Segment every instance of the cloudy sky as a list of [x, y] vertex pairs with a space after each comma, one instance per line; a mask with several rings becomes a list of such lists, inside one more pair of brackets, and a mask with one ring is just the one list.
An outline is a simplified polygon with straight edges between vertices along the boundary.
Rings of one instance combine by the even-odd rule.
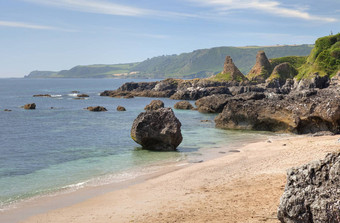
[[141, 61], [154, 56], [176, 54], [192, 51], [196, 49], [209, 48], [217, 46], [234, 46], [314, 43], [318, 37], [340, 32], [340, 0], [229, 0], [0, 0], [0, 77], [22, 77], [33, 70], [57, 70], [68, 69], [76, 65], [101, 64], [110, 64]]

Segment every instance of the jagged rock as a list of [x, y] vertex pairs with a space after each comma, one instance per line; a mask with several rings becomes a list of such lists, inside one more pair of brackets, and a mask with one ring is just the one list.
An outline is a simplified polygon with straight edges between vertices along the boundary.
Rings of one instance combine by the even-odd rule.
[[179, 101], [181, 102], [177, 102], [174, 106], [175, 109], [177, 109], [190, 110], [194, 108], [191, 104], [190, 102], [186, 101]]
[[117, 109], [117, 111], [126, 111], [125, 107], [121, 106], [118, 106]]
[[108, 110], [104, 107], [100, 106], [92, 106], [85, 108], [90, 111], [97, 112], [104, 112]]
[[149, 105], [145, 106], [144, 110], [156, 110], [162, 108], [164, 108], [164, 103], [160, 100], [152, 100]]
[[78, 94], [77, 97], [80, 98], [89, 97], [89, 95], [85, 94]]
[[247, 79], [239, 70], [233, 62], [231, 57], [230, 56], [226, 56], [224, 64], [224, 67], [222, 72], [213, 77], [215, 79], [225, 81], [235, 81], [239, 82], [242, 81], [246, 81]]
[[340, 222], [340, 159], [340, 152], [329, 154], [323, 159], [325, 160], [315, 161], [301, 167], [290, 169], [287, 174], [287, 182], [284, 193], [281, 198], [278, 213], [278, 218], [282, 223], [286, 222], [293, 223], [321, 223], [330, 222], [335, 223]]
[[248, 74], [247, 77], [249, 80], [254, 81], [260, 83], [264, 83], [266, 79], [270, 76], [272, 69], [271, 65], [264, 51], [258, 51], [257, 55], [256, 56], [256, 62], [255, 64]]
[[268, 97], [261, 100], [237, 100], [233, 98], [227, 103], [222, 112], [215, 119], [216, 126], [221, 128], [234, 129], [247, 129], [254, 130], [277, 131], [287, 131], [302, 134], [313, 133], [321, 131], [330, 131], [334, 133], [340, 133], [340, 93], [332, 90], [323, 89], [318, 91], [298, 92], [291, 93], [285, 97]]
[[232, 95], [236, 95], [250, 92], [265, 92], [266, 89], [260, 86], [232, 86], [234, 87], [229, 87], [229, 89]]
[[330, 83], [330, 85], [335, 86], [340, 86], [340, 69], [335, 76], [331, 78]]
[[161, 109], [143, 112], [134, 120], [131, 131], [131, 138], [137, 143], [141, 145], [145, 149], [151, 150], [166, 151], [171, 151], [175, 150], [182, 141], [181, 127], [181, 123], [175, 116], [171, 108], [159, 108]]
[[36, 104], [34, 103], [30, 103], [32, 104], [27, 104], [21, 107], [28, 110], [32, 110], [36, 109]]
[[49, 94], [36, 94], [38, 95], [33, 95], [33, 97], [51, 97], [51, 95]]
[[199, 112], [206, 113], [221, 113], [224, 107], [228, 102], [228, 98], [229, 100], [231, 96], [230, 95], [218, 94], [217, 95], [213, 95], [205, 97], [202, 98], [196, 101], [195, 104], [197, 107]]
[[329, 77], [327, 76], [320, 77], [318, 73], [314, 73], [310, 78], [301, 79], [298, 83], [297, 81], [295, 85], [298, 85], [295, 87], [297, 91], [299, 91], [309, 89], [317, 88], [321, 89], [326, 88], [329, 86]]
[[266, 87], [269, 88], [278, 88], [282, 87], [285, 83], [287, 79], [292, 79], [297, 75], [298, 71], [289, 63], [285, 62], [286, 63], [282, 63], [276, 66], [275, 67], [269, 78], [266, 81]]

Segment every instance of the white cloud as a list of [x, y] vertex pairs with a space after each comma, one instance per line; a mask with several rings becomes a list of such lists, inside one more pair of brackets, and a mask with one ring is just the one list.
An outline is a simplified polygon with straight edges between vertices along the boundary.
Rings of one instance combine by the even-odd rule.
[[100, 14], [114, 15], [123, 16], [132, 16], [136, 17], [147, 16], [170, 17], [196, 17], [195, 15], [183, 13], [162, 11], [153, 10], [136, 7], [129, 6], [110, 2], [101, 0], [24, 0], [24, 1], [38, 4], [43, 5], [57, 7], [69, 10]]
[[305, 20], [313, 20], [325, 22], [335, 22], [338, 20], [334, 18], [312, 15], [305, 11], [305, 9], [296, 7], [294, 8], [289, 8], [284, 6], [279, 2], [270, 0], [266, 1], [254, 0], [188, 0], [190, 1], [199, 3], [204, 6], [208, 6], [212, 7], [218, 11], [230, 11], [240, 9], [248, 9], [257, 10], [268, 13], [276, 15], [283, 17], [297, 18]]
[[11, 21], [1, 21], [0, 19], [0, 26], [6, 27], [21, 28], [31, 29], [44, 30], [53, 30], [60, 31], [71, 32], [75, 32], [75, 30], [69, 30], [55, 27], [49, 26], [40, 25], [27, 23], [23, 22]]

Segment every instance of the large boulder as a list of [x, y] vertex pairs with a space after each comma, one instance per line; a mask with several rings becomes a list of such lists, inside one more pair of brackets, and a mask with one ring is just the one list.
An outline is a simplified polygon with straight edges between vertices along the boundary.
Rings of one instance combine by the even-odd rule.
[[217, 95], [213, 95], [205, 97], [204, 97], [196, 101], [195, 104], [197, 107], [199, 112], [206, 113], [221, 113], [224, 107], [228, 102], [228, 99], [232, 98], [231, 97], [230, 95], [220, 94], [215, 94]]
[[174, 151], [182, 141], [181, 124], [179, 120], [175, 117], [174, 113], [171, 108], [159, 108], [161, 109], [148, 111], [140, 113], [133, 123], [131, 131], [131, 138], [137, 143], [141, 145], [144, 149], [162, 151]]
[[146, 106], [145, 106], [144, 110], [156, 110], [162, 108], [164, 108], [164, 103], [160, 100], [153, 100]]
[[284, 193], [281, 198], [278, 210], [278, 218], [281, 222], [298, 223], [323, 223], [328, 222], [335, 223], [340, 222], [340, 152], [328, 154], [324, 160], [313, 162], [298, 168], [294, 168], [288, 171], [287, 182]]

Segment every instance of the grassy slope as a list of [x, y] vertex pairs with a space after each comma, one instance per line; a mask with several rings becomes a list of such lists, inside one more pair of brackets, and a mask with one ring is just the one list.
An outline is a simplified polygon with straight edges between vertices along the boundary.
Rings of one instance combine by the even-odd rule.
[[315, 46], [308, 57], [306, 63], [302, 65], [299, 69], [299, 73], [297, 76], [298, 79], [305, 78], [310, 78], [314, 73], [318, 72], [321, 77], [326, 75], [331, 77], [335, 75], [338, 70], [340, 70], [340, 32], [339, 34], [323, 37], [316, 40]]

